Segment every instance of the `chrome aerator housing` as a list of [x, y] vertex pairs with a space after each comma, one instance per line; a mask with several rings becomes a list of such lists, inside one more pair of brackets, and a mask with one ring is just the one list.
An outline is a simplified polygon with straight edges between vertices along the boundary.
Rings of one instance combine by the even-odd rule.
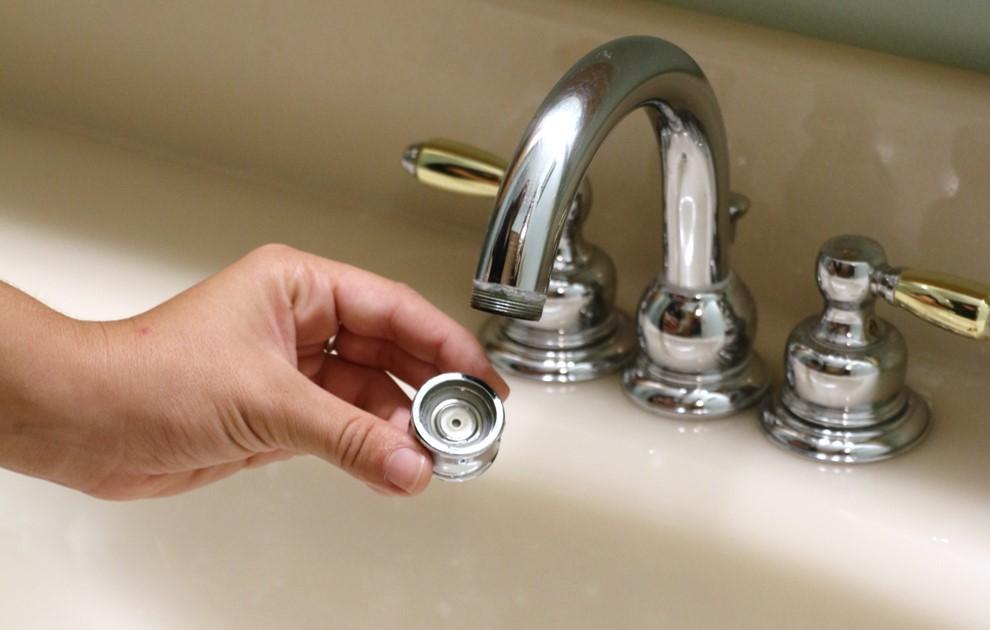
[[505, 421], [503, 404], [496, 392], [482, 380], [467, 374], [453, 372], [438, 375], [426, 382], [418, 391], [413, 401], [410, 431], [433, 456], [433, 475], [444, 481], [461, 482], [476, 478], [489, 468], [498, 452]]

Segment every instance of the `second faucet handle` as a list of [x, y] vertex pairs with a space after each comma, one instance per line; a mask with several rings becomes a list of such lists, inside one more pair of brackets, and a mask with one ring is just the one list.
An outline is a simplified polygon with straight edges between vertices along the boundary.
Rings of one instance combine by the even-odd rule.
[[782, 447], [817, 460], [838, 463], [869, 462], [891, 457], [917, 444], [928, 429], [929, 411], [926, 402], [905, 384], [908, 351], [901, 333], [890, 323], [873, 314], [877, 296], [953, 333], [976, 339], [987, 338], [990, 325], [990, 285], [943, 274], [890, 267], [880, 243], [866, 237], [851, 235], [832, 238], [822, 247], [816, 265], [816, 279], [825, 303], [824, 311], [801, 322], [789, 336], [785, 353], [786, 383], [764, 408], [763, 427], [771, 439]]
[[504, 171], [507, 164], [505, 159], [472, 146], [448, 139], [434, 138], [408, 147], [403, 154], [402, 163], [405, 170], [423, 184], [451, 192], [494, 198], [504, 175]]

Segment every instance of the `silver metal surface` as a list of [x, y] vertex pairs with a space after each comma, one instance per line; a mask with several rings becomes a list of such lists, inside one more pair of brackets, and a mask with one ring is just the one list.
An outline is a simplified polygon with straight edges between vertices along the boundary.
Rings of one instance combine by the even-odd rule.
[[583, 239], [582, 228], [592, 203], [591, 187], [585, 178], [571, 203], [554, 258], [546, 297], [541, 316], [537, 321], [497, 317], [482, 328], [480, 338], [494, 364], [516, 374], [545, 382], [578, 382], [603, 376], [622, 368], [634, 358], [637, 346], [631, 320], [615, 308], [616, 274], [612, 261], [602, 250]]
[[905, 388], [903, 402], [892, 415], [885, 416], [886, 420], [867, 427], [845, 430], [806, 420], [798, 415], [777, 395], [768, 399], [763, 410], [763, 427], [773, 442], [789, 451], [824, 463], [851, 464], [881, 461], [902, 453], [918, 445], [928, 433], [930, 413], [927, 405], [911, 388]]
[[[638, 326], [643, 357], [625, 374], [626, 391], [643, 407], [665, 415], [707, 417], [725, 415], [756, 402], [766, 390], [766, 375], [751, 347], [756, 328], [755, 309], [746, 288], [729, 267], [728, 252], [733, 221], [730, 216], [728, 159], [724, 128], [716, 99], [702, 71], [687, 54], [669, 42], [650, 37], [629, 37], [607, 43], [585, 56], [557, 83], [536, 114], [517, 149], [500, 188], [476, 274], [471, 304], [478, 309], [522, 319], [541, 320], [548, 291], [552, 292], [555, 262], [572, 200], [595, 152], [614, 126], [630, 112], [641, 107], [647, 114], [660, 147], [663, 176], [663, 265], [656, 284], [648, 290], [639, 309]], [[747, 205], [740, 200], [733, 215], [741, 216]]]
[[428, 380], [418, 391], [413, 401], [410, 431], [433, 456], [433, 474], [439, 479], [456, 482], [466, 481], [477, 477], [489, 468], [497, 455], [504, 426], [504, 408], [498, 395], [483, 380], [461, 373], [445, 373]]
[[602, 327], [604, 334], [589, 344], [546, 348], [519, 341], [513, 336], [518, 325], [524, 333], [528, 333], [521, 322], [499, 317], [490, 318], [481, 329], [480, 337], [489, 357], [495, 365], [517, 375], [545, 382], [569, 383], [588, 380], [617, 371], [626, 365], [634, 355], [638, 346], [633, 326], [628, 317], [616, 310], [613, 314], [615, 320]]
[[[588, 179], [584, 177], [571, 203], [554, 258], [546, 299], [541, 317], [536, 321], [495, 316], [486, 321], [480, 332], [481, 340], [493, 362], [501, 368], [522, 377], [548, 382], [568, 383], [593, 379], [621, 369], [634, 358], [638, 345], [631, 320], [615, 308], [616, 275], [613, 263], [606, 253], [583, 238], [582, 229], [592, 206], [592, 189]], [[447, 140], [433, 140], [409, 146], [402, 157], [403, 167], [421, 182], [448, 190], [454, 190], [469, 158], [480, 159], [481, 150]], [[424, 150], [438, 155], [431, 156], [432, 177], [427, 179], [421, 171], [420, 159]], [[500, 309], [497, 302], [492, 309]]]
[[821, 314], [803, 320], [790, 334], [785, 351], [786, 381], [780, 392], [765, 404], [762, 426], [772, 441], [790, 451], [820, 461], [849, 464], [884, 460], [916, 445], [929, 429], [929, 411], [926, 403], [905, 385], [908, 351], [903, 337], [893, 325], [874, 315], [875, 296], [887, 294], [892, 272], [880, 244], [862, 236], [840, 236], [827, 241], [818, 255], [815, 277], [826, 304]]

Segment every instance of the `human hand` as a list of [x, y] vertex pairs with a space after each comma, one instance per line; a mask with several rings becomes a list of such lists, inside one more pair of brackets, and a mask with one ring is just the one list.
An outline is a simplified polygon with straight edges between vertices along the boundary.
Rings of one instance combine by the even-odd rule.
[[[89, 357], [62, 362], [78, 370], [38, 406], [14, 405], [0, 422], [21, 427], [21, 448], [0, 447], [0, 464], [106, 498], [125, 499], [176, 494], [223, 478], [241, 469], [304, 453], [320, 456], [385, 494], [408, 495], [420, 493], [432, 477], [429, 456], [407, 432], [410, 401], [385, 371], [416, 387], [439, 372], [460, 371], [484, 378], [504, 398], [508, 387], [493, 369], [473, 336], [410, 288], [359, 269], [275, 244], [259, 248], [229, 267], [146, 313], [118, 322], [72, 322], [69, 342]], [[324, 353], [331, 337], [335, 354]], [[41, 417], [41, 426], [31, 427], [32, 417]]]

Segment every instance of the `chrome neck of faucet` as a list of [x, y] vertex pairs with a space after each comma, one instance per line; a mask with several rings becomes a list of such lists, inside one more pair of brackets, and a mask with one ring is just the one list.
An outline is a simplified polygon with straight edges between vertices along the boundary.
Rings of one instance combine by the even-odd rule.
[[630, 112], [641, 107], [649, 116], [660, 148], [663, 188], [663, 266], [659, 274], [665, 285], [688, 289], [708, 289], [723, 283], [729, 275], [729, 178], [725, 132], [716, 98], [702, 71], [684, 51], [669, 42], [650, 37], [628, 37], [605, 44], [584, 57], [557, 83], [537, 112], [518, 147], [500, 188], [475, 277], [472, 305], [483, 310], [524, 319], [540, 318], [552, 267], [571, 202], [597, 149], [614, 126]]

